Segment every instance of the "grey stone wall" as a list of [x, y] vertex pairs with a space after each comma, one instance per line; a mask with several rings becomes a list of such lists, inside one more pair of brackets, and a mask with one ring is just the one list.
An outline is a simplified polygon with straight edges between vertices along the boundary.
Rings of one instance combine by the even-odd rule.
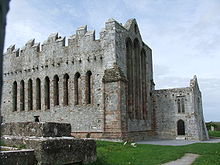
[[71, 125], [68, 123], [52, 123], [34, 122], [19, 122], [15, 123], [3, 123], [1, 124], [2, 132], [3, 135], [20, 136], [27, 136], [46, 137], [54, 137], [71, 136]]
[[[116, 117], [118, 124], [118, 128], [116, 132], [139, 131], [151, 130], [151, 105], [150, 101], [151, 83], [153, 78], [152, 69], [152, 56], [151, 49], [143, 42], [135, 19], [129, 19], [124, 26], [110, 18], [105, 24], [105, 28], [101, 30], [99, 39], [95, 39], [95, 31], [87, 31], [87, 26], [78, 27], [76, 33], [68, 38], [68, 44], [65, 43], [65, 37], [62, 37], [57, 34], [51, 34], [43, 44], [36, 43], [34, 39], [27, 42], [23, 48], [15, 48], [15, 45], [10, 46], [4, 56], [5, 60], [4, 65], [4, 80], [5, 84], [3, 89], [4, 97], [2, 101], [2, 107], [3, 121], [7, 123], [10, 122], [27, 122], [34, 121], [34, 116], [39, 116], [40, 122], [63, 122], [71, 124], [72, 132], [98, 132], [103, 133], [106, 129], [106, 123], [111, 123], [111, 119]], [[147, 110], [146, 119], [136, 118], [131, 120], [127, 115], [127, 72], [126, 49], [126, 41], [128, 37], [132, 41], [137, 40], [140, 44], [139, 50], [145, 50], [146, 62], [146, 68], [147, 72], [145, 85], [147, 90], [145, 99], [147, 102], [143, 103], [140, 93], [137, 100], [142, 104], [146, 104]], [[92, 74], [91, 79], [91, 104], [87, 104], [86, 97], [87, 97], [86, 74], [89, 70]], [[69, 102], [68, 106], [64, 105], [64, 97], [65, 93], [64, 86], [64, 78], [65, 74], [69, 74], [68, 94]], [[46, 87], [45, 86], [45, 79], [47, 76], [50, 81], [49, 89], [50, 93], [50, 108], [47, 109], [45, 98]], [[54, 93], [55, 83], [54, 77], [56, 74], [59, 79], [58, 85], [59, 95], [59, 105], [55, 105]], [[41, 90], [41, 109], [37, 111], [37, 79], [40, 79]], [[13, 83], [17, 82], [17, 109], [13, 112]], [[111, 78], [111, 73], [107, 71], [117, 67], [124, 80]], [[29, 109], [30, 91], [28, 84], [29, 80], [32, 80], [33, 88], [33, 108]], [[76, 93], [75, 76], [76, 72], [80, 74], [78, 89], [79, 100], [79, 104], [76, 105]], [[117, 98], [112, 97], [107, 101], [104, 95], [111, 93], [116, 87], [119, 90]], [[106, 114], [105, 107], [109, 108], [109, 110], [114, 109], [114, 105], [118, 115], [113, 114], [109, 116], [105, 116]], [[22, 96], [21, 93], [22, 88], [20, 83], [23, 79], [25, 91]], [[23, 111], [20, 104], [24, 95], [24, 101], [25, 110]], [[140, 113], [145, 113], [139, 108], [134, 109]], [[113, 130], [115, 125], [113, 124], [109, 130]], [[108, 88], [105, 84], [107, 76]], [[104, 74], [110, 73], [109, 76]]]
[[[45, 121], [54, 122], [68, 122], [72, 124], [72, 131], [90, 132], [91, 131], [102, 131], [103, 124], [102, 95], [102, 78], [105, 70], [104, 61], [106, 61], [104, 54], [108, 59], [108, 55], [105, 55], [104, 51], [112, 54], [104, 35], [102, 40], [94, 40], [94, 32], [86, 31], [86, 27], [82, 27], [76, 30], [76, 35], [72, 36], [68, 39], [68, 46], [64, 45], [65, 40], [57, 34], [50, 35], [46, 41], [41, 46], [33, 40], [28, 41], [23, 48], [17, 49], [13, 46], [9, 47], [5, 55], [4, 70], [4, 81], [5, 83], [3, 91], [4, 95], [2, 110], [3, 118], [4, 122], [34, 121], [34, 116], [39, 116], [40, 121], [45, 122]], [[92, 104], [86, 104], [85, 97], [85, 78], [87, 70], [92, 72]], [[79, 83], [80, 96], [79, 99], [79, 105], [74, 105], [74, 77], [76, 72], [79, 72], [81, 76]], [[53, 92], [53, 79], [56, 74], [59, 78], [59, 99], [60, 105], [54, 107]], [[64, 92], [63, 87], [64, 76], [67, 72], [69, 76], [69, 106], [64, 106], [63, 103]], [[44, 95], [45, 91], [44, 80], [47, 75], [50, 80], [50, 109], [46, 110]], [[12, 85], [15, 80], [18, 84], [17, 111], [12, 112]], [[41, 81], [41, 110], [36, 110], [36, 80], [38, 77]], [[20, 111], [20, 97], [19, 93], [20, 89], [20, 82], [24, 79], [25, 87], [25, 111]], [[33, 82], [33, 110], [28, 111], [28, 81], [30, 78]], [[108, 31], [104, 34], [108, 36]]]
[[[176, 139], [178, 136], [177, 127], [177, 123], [179, 120], [183, 120], [185, 124], [185, 138], [189, 140], [204, 140], [208, 139], [206, 128], [204, 124], [204, 120], [202, 110], [202, 102], [199, 103], [199, 108], [198, 105], [197, 99], [194, 98], [202, 98], [199, 89], [194, 85], [198, 86], [196, 78], [191, 81], [190, 87], [182, 88], [169, 89], [159, 90], [154, 90], [153, 95], [154, 108], [156, 111], [156, 130], [159, 138], [168, 139], [166, 138]], [[178, 98], [180, 101], [183, 100], [180, 105], [181, 110], [184, 105], [184, 113], [182, 110], [179, 112], [178, 107]], [[195, 84], [191, 85], [193, 81]]]
[[[121, 120], [126, 120], [127, 124], [127, 128], [128, 132], [133, 131], [144, 131], [151, 130], [151, 115], [152, 109], [150, 97], [151, 90], [151, 82], [153, 81], [152, 58], [152, 52], [150, 48], [142, 41], [141, 35], [138, 28], [137, 23], [135, 19], [129, 19], [123, 27], [120, 23], [115, 23], [116, 27], [116, 63], [121, 69], [123, 73], [123, 74], [127, 76], [128, 69], [127, 64], [128, 57], [126, 55], [126, 42], [128, 39], [131, 41], [132, 49], [132, 53], [130, 54], [134, 55], [135, 54], [134, 49], [134, 43], [136, 39], [140, 43], [139, 47], [140, 51], [143, 50], [147, 53], [145, 53], [146, 61], [146, 71], [147, 69], [146, 78], [146, 83], [145, 81], [146, 90], [142, 90], [146, 92], [145, 96], [146, 112], [146, 118], [144, 119], [136, 118], [132, 118], [132, 120], [127, 114], [123, 114], [128, 116], [125, 117]], [[121, 111], [129, 113], [128, 112], [129, 105], [127, 104], [128, 98], [126, 94], [126, 99], [121, 103], [122, 107]], [[138, 111], [142, 110], [141, 109], [142, 104], [144, 104], [142, 101], [142, 97], [138, 96], [138, 104], [139, 106]], [[127, 82], [125, 87], [126, 93], [127, 93], [128, 87], [128, 82]], [[142, 81], [143, 77], [140, 77], [139, 81]], [[134, 88], [135, 92], [138, 89]], [[123, 105], [127, 105], [128, 106], [123, 106]], [[134, 64], [137, 68], [136, 64]], [[141, 114], [142, 116], [145, 114]], [[139, 56], [141, 55], [140, 53]], [[140, 64], [139, 67], [141, 66]], [[133, 100], [135, 99], [134, 97]]]
[[[109, 19], [100, 33], [99, 39], [95, 39], [95, 31], [88, 31], [86, 26], [79, 27], [74, 35], [70, 36], [66, 45], [65, 38], [55, 34], [50, 35], [43, 44], [35, 43], [34, 39], [27, 42], [23, 48], [16, 49], [14, 45], [10, 46], [5, 54], [4, 69], [4, 86], [3, 90], [4, 96], [2, 102], [2, 113], [4, 122], [25, 122], [34, 121], [34, 116], [39, 116], [40, 122], [62, 122], [71, 124], [72, 131], [74, 136], [83, 135], [84, 137], [125, 138], [134, 137], [138, 138], [137, 133], [148, 136], [155, 136], [155, 130], [161, 138], [172, 138], [176, 137], [176, 122], [180, 119], [184, 120], [186, 125], [186, 129], [192, 130], [186, 134], [187, 138], [203, 139], [207, 134], [202, 113], [202, 100], [196, 79], [191, 81], [192, 86], [186, 88], [166, 90], [155, 90], [153, 78], [152, 57], [152, 51], [142, 40], [140, 32], [137, 23], [135, 19], [130, 19], [123, 25], [113, 19]], [[36, 80], [38, 77], [41, 81], [41, 110], [37, 110], [37, 85]], [[176, 100], [180, 97], [185, 99], [185, 110], [184, 114], [176, 112], [177, 106]], [[28, 110], [30, 106], [28, 100], [32, 100], [30, 94], [31, 88], [27, 86], [30, 79], [32, 80], [33, 88], [33, 110]], [[91, 103], [88, 104], [88, 79], [87, 74], [91, 70]], [[49, 101], [45, 99], [46, 92], [45, 79], [47, 76], [50, 81], [50, 97]], [[13, 112], [13, 104], [16, 93], [13, 87], [13, 82], [17, 82], [17, 110]], [[25, 112], [20, 107], [20, 100], [22, 100], [22, 96], [25, 98]], [[56, 74], [59, 79], [58, 83], [59, 95], [56, 94], [56, 84], [54, 78]], [[25, 87], [25, 94], [21, 95], [21, 86], [20, 84], [23, 79]], [[69, 105], [65, 105], [65, 99], [66, 87], [68, 90]], [[66, 73], [69, 77], [68, 82], [68, 88], [64, 85], [66, 81]], [[55, 105], [56, 103], [55, 97], [58, 97], [59, 105]], [[80, 76], [76, 84], [76, 73]], [[50, 101], [50, 109], [46, 106]], [[201, 100], [198, 105], [198, 98]], [[78, 95], [78, 105], [76, 100]]]
[[[0, 10], [1, 8], [0, 13], [0, 106], [1, 108], [2, 92], [3, 79], [2, 77], [3, 73], [2, 68], [3, 70], [3, 54], [4, 46], [5, 34], [6, 18], [7, 13], [9, 9], [9, 0], [2, 0], [0, 3]], [[1, 120], [0, 118], [0, 122], [2, 122]], [[1, 115], [1, 110], [0, 113]]]

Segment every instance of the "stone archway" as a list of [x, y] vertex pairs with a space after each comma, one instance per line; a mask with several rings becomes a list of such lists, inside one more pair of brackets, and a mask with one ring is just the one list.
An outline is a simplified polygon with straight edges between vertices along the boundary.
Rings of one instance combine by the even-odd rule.
[[177, 135], [185, 135], [185, 125], [184, 121], [180, 119], [179, 121], [178, 119], [177, 126]]

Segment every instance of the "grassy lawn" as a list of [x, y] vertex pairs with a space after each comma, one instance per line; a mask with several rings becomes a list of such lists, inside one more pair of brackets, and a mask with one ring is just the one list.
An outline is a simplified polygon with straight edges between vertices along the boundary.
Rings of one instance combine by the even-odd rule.
[[220, 137], [220, 131], [209, 131], [209, 136], [212, 137]]
[[123, 143], [101, 141], [97, 141], [97, 155], [98, 157], [97, 162], [89, 165], [156, 165], [170, 161], [175, 160], [181, 157], [186, 153], [195, 153], [201, 155], [194, 163], [193, 165], [220, 165], [220, 143], [211, 144], [202, 143], [194, 144], [183, 146], [162, 146], [154, 145], [140, 144], [136, 146], [138, 147], [133, 147], [128, 144], [124, 146]]

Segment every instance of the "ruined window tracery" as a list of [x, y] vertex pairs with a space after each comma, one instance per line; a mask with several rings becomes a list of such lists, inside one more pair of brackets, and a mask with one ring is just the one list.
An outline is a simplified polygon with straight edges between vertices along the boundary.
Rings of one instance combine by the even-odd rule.
[[59, 78], [57, 74], [56, 76], [55, 74], [53, 82], [54, 80], [53, 84], [54, 82], [54, 106], [59, 105]]
[[178, 113], [181, 113], [181, 110], [180, 99], [177, 100], [178, 108]]
[[28, 82], [28, 110], [33, 110], [33, 84], [31, 79], [29, 79]]
[[92, 90], [91, 92], [91, 90], [92, 86], [91, 88], [92, 83], [91, 80], [92, 82], [91, 76], [92, 78], [92, 72], [90, 71], [89, 70], [86, 74], [86, 96], [85, 94], [86, 98], [86, 102], [87, 104], [91, 104], [91, 99], [92, 101], [91, 95]]
[[12, 100], [13, 104], [13, 111], [17, 111], [17, 82], [15, 81], [13, 82], [12, 93], [12, 99], [13, 101]]
[[185, 103], [184, 98], [181, 98], [181, 102], [182, 106], [181, 109], [182, 107], [182, 113], [185, 113], [185, 105], [184, 101]]
[[45, 109], [50, 109], [50, 82], [49, 77], [46, 77], [45, 80]]
[[137, 119], [141, 119], [142, 117], [142, 102], [141, 97], [142, 99], [141, 92], [141, 88], [142, 84], [141, 77], [141, 67], [140, 63], [141, 58], [140, 51], [140, 45], [138, 40], [137, 37], [134, 41], [134, 65], [133, 69], [134, 71], [133, 70], [134, 76], [133, 74], [134, 78], [134, 89], [133, 93], [134, 91], [135, 107], [135, 118]]
[[142, 49], [141, 54], [141, 70], [142, 76], [141, 74], [142, 84], [141, 88], [142, 102], [142, 119], [146, 119], [147, 117], [147, 85], [146, 81], [147, 82], [146, 78], [147, 76], [146, 59], [146, 53], [144, 49]]
[[178, 97], [177, 102], [178, 113], [185, 113], [185, 97]]
[[41, 109], [41, 81], [38, 77], [36, 80], [36, 109], [39, 110]]
[[80, 73], [77, 72], [75, 75], [74, 80], [74, 91], [75, 101], [75, 105], [78, 105], [79, 103], [79, 85]]
[[69, 104], [69, 90], [68, 92], [69, 88], [68, 90], [69, 80], [69, 76], [70, 75], [66, 74], [64, 76], [64, 82], [63, 86], [64, 92], [64, 104], [65, 106]]
[[25, 85], [23, 79], [20, 83], [20, 110], [23, 111], [25, 110]]
[[133, 119], [134, 117], [133, 110], [134, 108], [133, 101], [134, 103], [133, 99], [134, 95], [133, 97], [133, 85], [134, 81], [133, 72], [133, 63], [134, 63], [132, 55], [133, 55], [132, 52], [132, 42], [130, 38], [128, 40], [127, 38], [126, 45], [126, 51], [127, 67], [127, 77], [128, 81], [127, 98], [128, 114], [130, 119]]

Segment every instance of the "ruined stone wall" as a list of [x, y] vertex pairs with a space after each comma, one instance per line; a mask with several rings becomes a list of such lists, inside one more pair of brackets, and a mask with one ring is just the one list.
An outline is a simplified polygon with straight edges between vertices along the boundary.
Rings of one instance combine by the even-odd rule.
[[196, 76], [194, 76], [194, 77], [190, 82], [190, 87], [192, 88], [194, 95], [194, 99], [193, 97], [194, 103], [194, 108], [195, 112], [194, 113], [197, 125], [198, 134], [199, 138], [199, 140], [205, 140], [209, 139], [209, 138], [203, 114], [203, 110], [202, 97], [201, 91], [200, 91], [198, 83]]
[[[105, 68], [111, 67], [114, 62], [114, 46], [113, 41], [115, 37], [111, 37], [111, 30], [106, 29], [101, 32], [99, 40], [95, 40], [95, 35], [94, 31], [87, 31], [87, 27], [84, 26], [77, 29], [76, 34], [72, 36], [68, 39], [68, 45], [65, 44], [65, 38], [54, 34], [50, 35], [46, 41], [41, 45], [33, 40], [28, 41], [22, 49], [15, 49], [15, 46], [9, 47], [5, 55], [4, 68], [4, 82], [2, 108], [3, 122], [34, 121], [34, 116], [39, 116], [39, 121], [58, 122], [67, 122], [71, 123], [73, 132], [92, 132], [103, 131], [103, 93], [102, 76], [103, 78]], [[86, 73], [91, 70], [91, 102], [89, 105], [86, 100]], [[54, 94], [55, 83], [54, 76], [57, 75], [59, 79], [58, 84], [59, 96], [59, 105], [55, 105]], [[40, 80], [41, 105], [38, 111], [36, 105], [37, 99], [37, 83], [36, 81], [38, 77]], [[68, 75], [68, 105], [64, 104], [64, 92], [65, 75]], [[13, 109], [13, 83], [16, 82], [17, 92], [16, 94], [17, 98], [17, 104], [16, 109]], [[45, 95], [46, 89], [45, 85], [46, 77], [48, 77], [50, 84], [49, 82], [50, 99], [45, 102]], [[32, 80], [32, 94], [33, 106], [31, 109], [28, 103], [30, 99], [29, 92], [29, 80]], [[79, 101], [76, 105], [76, 91], [75, 80], [76, 72], [80, 74], [78, 81], [78, 97]], [[20, 107], [22, 96], [24, 96], [24, 110]], [[24, 82], [24, 94], [21, 93], [21, 85], [22, 79]], [[49, 103], [49, 108], [45, 105]]]
[[[106, 132], [105, 138], [111, 134], [118, 137], [122, 136], [124, 132], [143, 131], [151, 130], [151, 111], [152, 107], [150, 99], [150, 94], [152, 90], [153, 75], [152, 70], [152, 53], [150, 48], [143, 42], [135, 19], [128, 20], [124, 26], [111, 18], [105, 23], [105, 27], [101, 30], [99, 39], [95, 39], [95, 31], [87, 31], [87, 26], [83, 26], [77, 29], [76, 33], [68, 38], [68, 44], [65, 43], [66, 39], [57, 34], [51, 34], [43, 44], [35, 43], [34, 39], [27, 42], [23, 48], [16, 49], [14, 45], [9, 47], [4, 55], [5, 59], [4, 66], [4, 96], [2, 101], [3, 119], [4, 122], [18, 122], [35, 121], [37, 115], [40, 121], [55, 122], [66, 122], [71, 123], [73, 135], [84, 134], [86, 137], [88, 132], [100, 137], [97, 133], [101, 133]], [[128, 88], [133, 90], [132, 96], [135, 101], [128, 104]], [[128, 38], [131, 42], [130, 49], [130, 57], [127, 53], [127, 45]], [[133, 77], [128, 78], [128, 67], [133, 68], [132, 72]], [[133, 59], [133, 65], [128, 65], [128, 57]], [[133, 82], [132, 86], [127, 83], [130, 78]], [[132, 107], [130, 112], [128, 107]], [[128, 113], [132, 113], [131, 117]]]
[[[134, 132], [138, 131], [142, 131], [151, 130], [151, 114], [152, 110], [150, 97], [152, 81], [153, 81], [152, 58], [152, 51], [142, 40], [139, 29], [137, 23], [135, 19], [129, 19], [123, 27], [121, 24], [116, 24], [116, 62], [125, 76], [127, 77], [127, 81], [125, 84], [126, 95], [124, 97], [128, 98], [123, 100], [127, 102], [121, 102], [122, 121], [126, 126], [128, 132], [134, 131]], [[133, 92], [129, 92], [129, 86], [131, 86]], [[130, 76], [130, 72], [132, 72]]]
[[[153, 93], [153, 103], [154, 103], [156, 130], [159, 138], [163, 138], [165, 139], [169, 138], [174, 139], [179, 136], [178, 133], [178, 121], [183, 120], [185, 127], [185, 133], [184, 137], [189, 140], [204, 140], [208, 138], [205, 126], [203, 126], [204, 120], [202, 111], [201, 107], [202, 103], [202, 99], [199, 104], [200, 106], [198, 110], [198, 106], [197, 108], [198, 102], [194, 98], [198, 98], [198, 94], [201, 91], [196, 91], [194, 86], [183, 88], [168, 89], [160, 90], [155, 90]], [[200, 93], [199, 95], [200, 99], [201, 97]]]
[[[6, 16], [9, 9], [9, 0], [3, 0], [1, 1], [0, 2], [0, 108], [1, 106], [2, 94], [3, 78], [2, 79], [3, 71], [3, 52], [4, 48], [5, 34], [6, 20]], [[0, 124], [2, 121], [0, 117], [0, 119]], [[1, 110], [0, 113], [1, 115]]]

